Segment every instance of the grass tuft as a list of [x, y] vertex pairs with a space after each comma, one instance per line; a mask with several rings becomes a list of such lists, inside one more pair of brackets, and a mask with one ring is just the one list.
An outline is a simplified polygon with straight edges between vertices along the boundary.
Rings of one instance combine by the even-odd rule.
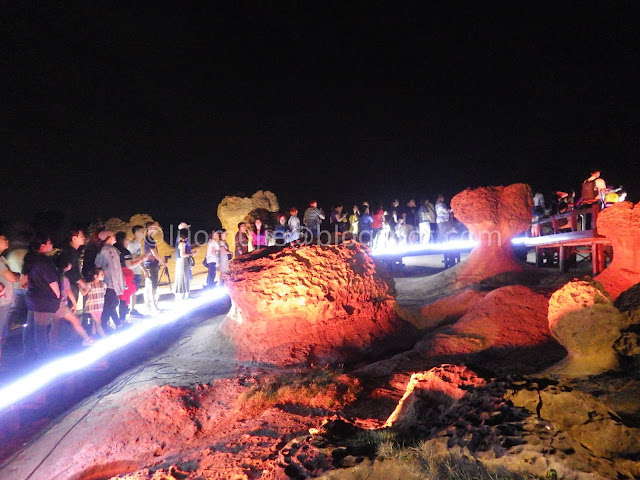
[[358, 380], [347, 375], [326, 369], [315, 369], [306, 371], [289, 373], [275, 376], [265, 376], [257, 379], [257, 383], [253, 386], [239, 398], [241, 410], [247, 414], [254, 415], [270, 407], [281, 404], [290, 404], [329, 410], [339, 410], [356, 399], [361, 390]]

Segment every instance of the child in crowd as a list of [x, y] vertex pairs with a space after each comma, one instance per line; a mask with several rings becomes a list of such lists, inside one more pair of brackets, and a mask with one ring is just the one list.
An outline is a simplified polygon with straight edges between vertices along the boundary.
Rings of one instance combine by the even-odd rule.
[[105, 277], [104, 272], [101, 268], [96, 267], [92, 274], [92, 280], [82, 292], [85, 296], [84, 311], [92, 316], [92, 335], [96, 335], [96, 331], [103, 338], [105, 334], [101, 321], [101, 317], [104, 304], [104, 299], [106, 292], [106, 284], [103, 282]]
[[[54, 315], [51, 326], [50, 335], [50, 346], [55, 349], [61, 348], [58, 341], [58, 336], [60, 320], [64, 319], [70, 323], [75, 331], [83, 340], [83, 346], [88, 346], [94, 343], [94, 339], [87, 334], [75, 313], [77, 309], [77, 302], [69, 281], [65, 274], [73, 266], [68, 262], [60, 267], [61, 274], [60, 285], [61, 294], [60, 299], [60, 307]], [[69, 301], [72, 304], [70, 309], [68, 305]]]

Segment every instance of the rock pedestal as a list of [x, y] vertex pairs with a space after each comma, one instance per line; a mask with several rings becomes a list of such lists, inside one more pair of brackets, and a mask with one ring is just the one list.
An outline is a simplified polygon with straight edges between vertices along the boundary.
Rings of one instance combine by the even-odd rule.
[[532, 216], [531, 188], [525, 184], [513, 184], [506, 187], [484, 187], [465, 190], [452, 197], [451, 206], [456, 218], [466, 225], [479, 244], [462, 263], [455, 267], [461, 285], [469, 284], [506, 272], [519, 272], [528, 267], [516, 259], [512, 247], [511, 241], [513, 237], [529, 228]]
[[[232, 301], [232, 307], [222, 327], [236, 345], [238, 358], [278, 364], [321, 363], [341, 363], [356, 359], [369, 352], [384, 339], [410, 330], [409, 326], [394, 313], [395, 302], [386, 279], [381, 276], [366, 247], [356, 242], [346, 242], [336, 246], [271, 247], [250, 253], [231, 262], [226, 282]], [[394, 344], [384, 343], [387, 348]]]
[[248, 224], [248, 229], [250, 229], [254, 220], [258, 217], [260, 211], [273, 212], [277, 212], [280, 207], [276, 196], [273, 192], [259, 190], [250, 197], [227, 196], [223, 198], [217, 209], [217, 214], [223, 228], [228, 231], [226, 240], [230, 247], [230, 251], [234, 253], [235, 247], [235, 235], [238, 229], [238, 223], [245, 222]]
[[605, 288], [614, 300], [623, 292], [640, 281], [640, 202], [634, 206], [631, 202], [622, 202], [606, 208], [598, 215], [597, 222], [598, 233], [605, 236], [611, 241], [613, 248], [613, 259], [609, 267], [595, 277]]
[[621, 314], [601, 287], [593, 281], [571, 281], [554, 293], [549, 301], [548, 320], [553, 337], [568, 351], [567, 357], [546, 372], [574, 377], [599, 374], [618, 367], [618, 357], [614, 349], [614, 344], [621, 337], [621, 332], [629, 323], [627, 316]]

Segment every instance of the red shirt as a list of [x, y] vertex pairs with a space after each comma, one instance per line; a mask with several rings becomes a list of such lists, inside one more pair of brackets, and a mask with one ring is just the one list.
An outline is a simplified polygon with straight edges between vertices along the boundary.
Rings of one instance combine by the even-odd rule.
[[375, 212], [372, 216], [373, 220], [372, 224], [372, 228], [375, 229], [382, 228], [383, 226], [384, 210], [380, 209], [379, 210]]

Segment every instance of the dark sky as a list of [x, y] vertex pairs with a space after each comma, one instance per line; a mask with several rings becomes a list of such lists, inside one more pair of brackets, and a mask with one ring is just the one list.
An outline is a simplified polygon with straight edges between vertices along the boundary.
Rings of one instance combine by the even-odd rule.
[[609, 184], [625, 184], [635, 202], [640, 198], [640, 37], [636, 2], [557, 2], [544, 10], [537, 1], [501, 9], [468, 3], [449, 10], [371, 2], [349, 5], [336, 2], [203, 2], [205, 6], [115, 6], [104, 2], [58, 3], [5, 2], [0, 17], [2, 36], [1, 108], [3, 113], [0, 159], [2, 167], [0, 218], [30, 217], [38, 210], [56, 207], [81, 220], [146, 212], [160, 219], [212, 218], [222, 196], [261, 189], [273, 190], [286, 207], [317, 196], [327, 209], [332, 201], [408, 199], [442, 191], [448, 196], [470, 186], [527, 182], [546, 191], [576, 189], [592, 168], [599, 168]]

